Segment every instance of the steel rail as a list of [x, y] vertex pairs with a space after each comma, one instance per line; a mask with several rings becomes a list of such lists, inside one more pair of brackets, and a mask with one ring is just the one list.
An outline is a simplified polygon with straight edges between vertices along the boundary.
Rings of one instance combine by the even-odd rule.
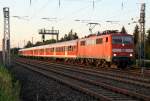
[[[72, 66], [68, 65], [70, 66], [66, 65], [58, 64], [54, 63], [50, 63], [41, 61], [34, 60], [30, 60], [28, 61], [32, 61], [40, 63], [46, 65], [51, 65], [52, 66], [53, 65], [58, 67], [61, 68], [66, 67], [63, 69], [68, 69], [84, 73], [89, 73], [87, 74], [103, 77], [99, 74], [102, 74], [107, 75], [108, 78], [112, 78], [113, 79], [112, 77], [119, 77], [115, 79], [118, 80], [120, 80], [120, 81], [134, 84], [147, 87], [150, 88], [149, 82], [150, 84], [150, 79], [138, 78], [137, 78], [133, 76], [125, 75], [127, 76], [124, 75], [111, 73], [107, 71], [108, 72], [101, 71], [97, 71], [89, 69], [75, 67], [75, 65], [72, 69]], [[125, 80], [121, 80], [122, 79], [127, 79]], [[69, 68], [66, 68], [67, 67]]]
[[55, 73], [48, 71], [50, 72], [45, 71], [42, 69], [36, 67], [36, 68], [32, 66], [24, 64], [17, 62], [15, 62], [15, 63], [31, 70], [38, 73], [42, 74], [42, 75], [53, 79], [67, 85], [68, 86], [72, 87], [74, 89], [78, 90], [91, 96], [95, 96], [94, 97], [99, 99], [103, 101], [112, 101], [112, 99], [106, 97], [101, 94], [100, 94], [88, 89], [88, 88], [82, 86], [77, 84], [77, 83], [78, 82], [73, 79], [66, 80], [66, 77], [65, 80], [63, 75], [63, 77], [57, 76], [55, 76], [59, 74], [58, 73], [54, 74]]
[[[150, 95], [149, 93], [150, 89], [149, 86], [149, 82], [148, 84], [132, 81], [127, 79], [127, 80], [123, 78], [120, 78], [116, 77], [118, 78], [111, 76], [109, 76], [105, 74], [106, 75], [100, 74], [96, 74], [92, 72], [85, 72], [84, 70], [80, 70], [72, 68], [68, 68], [62, 66], [58, 68], [61, 68], [64, 70], [69, 70], [70, 72], [73, 71], [71, 72], [76, 72], [76, 73], [78, 76], [77, 72], [78, 73], [81, 73], [79, 74], [80, 76], [82, 73], [82, 77], [83, 76], [85, 77], [83, 74], [87, 75], [85, 76], [88, 77], [89, 77], [93, 80], [103, 81], [103, 83], [104, 83], [115, 86], [115, 87], [119, 87], [123, 89], [126, 89], [130, 91], [139, 93], [139, 94], [148, 96]], [[47, 64], [41, 62], [42, 63], [37, 63], [40, 64], [44, 64], [46, 66], [52, 66], [57, 68], [59, 67], [58, 66]], [[35, 62], [39, 62], [40, 61], [33, 61]], [[30, 62], [30, 61], [31, 60], [27, 61]]]
[[[84, 81], [89, 83], [89, 82], [93, 84], [95, 84], [99, 86], [102, 86], [104, 88], [108, 88], [106, 89], [110, 88], [108, 89], [119, 93], [124, 93], [122, 94], [126, 95], [140, 99], [142, 99], [146, 101], [149, 101], [150, 98], [146, 96], [136, 93], [131, 92], [127, 90], [122, 89], [115, 87], [113, 87], [109, 85], [103, 84], [105, 83], [97, 82], [92, 81], [94, 80], [89, 80], [85, 78], [84, 79], [79, 77], [74, 77], [70, 75], [65, 74], [65, 76], [69, 76], [73, 78], [74, 79], [76, 79]], [[40, 64], [36, 65], [38, 64], [30, 64], [29, 62], [27, 63], [24, 61], [23, 62], [29, 65], [29, 64], [33, 66], [35, 66], [39, 68], [40, 68]], [[58, 69], [56, 70], [53, 69], [53, 72], [58, 73]], [[59, 70], [59, 74], [64, 75], [64, 74], [62, 71], [61, 74]], [[46, 68], [44, 69], [48, 69], [50, 68]], [[44, 67], [44, 65], [41, 66]]]
[[[117, 73], [119, 74], [115, 74], [113, 73], [115, 72], [116, 73], [116, 69], [115, 71], [113, 71], [109, 70], [110, 71], [107, 70], [103, 71], [105, 70], [99, 71], [98, 71], [90, 69], [84, 67], [83, 69], [83, 67], [79, 68], [78, 67], [73, 65], [60, 64], [56, 63], [58, 64], [54, 63], [50, 63], [42, 61], [37, 61], [43, 63], [49, 64], [53, 65], [51, 64], [57, 65], [62, 67], [63, 66], [68, 67], [68, 68], [72, 67], [82, 70], [91, 72], [95, 73], [99, 73], [106, 74], [112, 76], [122, 77], [125, 78], [138, 81], [148, 83], [150, 83], [150, 79], [145, 78], [137, 76], [135, 78], [135, 75], [131, 75], [127, 73], [123, 74], [122, 74], [124, 71], [121, 72], [120, 69]], [[119, 73], [120, 72], [122, 73]]]

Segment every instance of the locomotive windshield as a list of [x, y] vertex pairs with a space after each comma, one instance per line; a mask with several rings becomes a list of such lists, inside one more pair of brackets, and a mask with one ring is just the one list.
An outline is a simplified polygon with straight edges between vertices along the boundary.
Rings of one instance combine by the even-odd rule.
[[112, 43], [115, 44], [132, 44], [133, 42], [133, 38], [130, 36], [113, 36], [112, 39]]

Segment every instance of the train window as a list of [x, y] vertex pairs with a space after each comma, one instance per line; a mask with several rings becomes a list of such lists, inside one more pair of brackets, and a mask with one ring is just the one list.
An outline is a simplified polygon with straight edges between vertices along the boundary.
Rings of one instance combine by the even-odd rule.
[[60, 50], [59, 46], [57, 49], [57, 52], [61, 51]]
[[63, 46], [62, 49], [63, 53], [65, 51]]
[[106, 42], [108, 42], [108, 37], [106, 37]]
[[60, 48], [58, 46], [56, 49], [57, 52], [60, 52]]
[[71, 46], [71, 51], [73, 51], [73, 46]]
[[85, 46], [85, 41], [81, 41], [80, 44], [81, 46]]
[[89, 39], [86, 41], [86, 45], [95, 45], [96, 44], [95, 39], [93, 40], [94, 39]]
[[57, 50], [57, 52], [60, 52], [60, 47], [58, 47]]
[[63, 51], [65, 51], [65, 45], [63, 48]]
[[51, 52], [54, 52], [54, 48], [51, 48]]
[[63, 48], [64, 52], [65, 50], [65, 45]]
[[62, 52], [62, 47], [60, 47], [60, 52]]
[[46, 53], [50, 52], [49, 51], [49, 48], [46, 48]]
[[100, 44], [104, 41], [103, 40], [102, 38], [98, 38], [97, 40], [96, 38], [96, 44]]
[[59, 51], [60, 52], [62, 52], [62, 48], [60, 46]]
[[43, 54], [44, 53], [44, 49], [40, 49], [40, 54]]
[[59, 50], [60, 48], [60, 52], [62, 52], [62, 48], [60, 46]]
[[76, 48], [76, 46], [73, 46], [73, 52]]
[[68, 46], [68, 51], [72, 51], [72, 46]]
[[63, 50], [61, 46], [60, 49], [61, 53]]

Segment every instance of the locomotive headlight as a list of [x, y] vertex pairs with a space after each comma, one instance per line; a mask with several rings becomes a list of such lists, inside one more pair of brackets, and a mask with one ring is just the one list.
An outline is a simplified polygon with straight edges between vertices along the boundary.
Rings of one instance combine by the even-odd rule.
[[131, 53], [130, 56], [131, 57], [134, 55]]
[[116, 54], [113, 54], [113, 56], [116, 56]]

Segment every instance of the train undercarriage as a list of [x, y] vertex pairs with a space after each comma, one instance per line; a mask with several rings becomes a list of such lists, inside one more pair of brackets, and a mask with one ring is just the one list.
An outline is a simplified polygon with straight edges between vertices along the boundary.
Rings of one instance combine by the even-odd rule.
[[85, 58], [65, 58], [49, 57], [35, 57], [29, 56], [31, 57], [27, 56], [20, 56], [23, 57], [33, 59], [43, 60], [48, 61], [58, 62], [62, 62], [66, 63], [79, 65], [86, 66], [90, 66], [92, 68], [119, 68], [123, 69], [127, 67], [129, 64], [130, 66], [132, 62], [131, 59], [125, 58], [119, 59], [121, 58], [113, 58], [111, 62], [107, 62], [105, 59], [101, 59]]

